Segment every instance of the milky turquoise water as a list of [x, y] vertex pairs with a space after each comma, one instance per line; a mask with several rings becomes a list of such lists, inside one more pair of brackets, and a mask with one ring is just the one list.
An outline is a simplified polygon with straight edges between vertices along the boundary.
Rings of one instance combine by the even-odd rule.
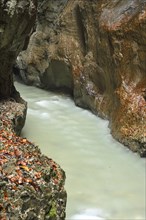
[[98, 219], [103, 220], [146, 220], [146, 188], [146, 166], [145, 159], [141, 158], [113, 139], [108, 128], [108, 122], [99, 118], [88, 111], [75, 106], [72, 100], [68, 96], [60, 95], [16, 83], [16, 87], [20, 91], [21, 95], [28, 103], [28, 109], [27, 120], [22, 135], [38, 145], [43, 153], [52, 158], [65, 170], [67, 178], [65, 187], [68, 193], [67, 210], [67, 220], [75, 219], [90, 220]]

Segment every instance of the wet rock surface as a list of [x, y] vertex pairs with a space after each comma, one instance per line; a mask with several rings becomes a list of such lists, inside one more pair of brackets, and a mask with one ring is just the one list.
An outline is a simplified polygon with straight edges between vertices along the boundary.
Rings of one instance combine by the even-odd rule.
[[17, 56], [24, 46], [26, 46], [26, 40], [35, 22], [36, 12], [36, 0], [10, 0], [6, 1], [2, 0], [0, 2], [0, 220], [30, 220], [34, 219], [47, 220], [61, 220], [65, 219], [66, 196], [66, 192], [64, 188], [65, 174], [58, 164], [57, 164], [51, 159], [41, 154], [41, 153], [38, 147], [24, 138], [18, 137], [24, 125], [26, 117], [27, 105], [15, 88], [13, 83], [12, 68]]
[[[20, 70], [19, 74], [25, 83], [35, 85], [48, 89], [66, 87], [73, 93], [75, 102], [79, 106], [89, 109], [100, 117], [108, 119], [112, 135], [118, 140], [130, 148], [132, 151], [137, 152], [142, 156], [146, 156], [146, 61], [146, 43], [145, 39], [146, 27], [146, 0], [132, 0], [126, 1], [116, 0], [106, 1], [108, 0], [92, 1], [84, 0], [54, 1], [56, 2], [43, 0], [43, 7], [39, 6], [41, 8], [37, 23], [36, 31], [32, 36], [27, 50], [23, 51], [18, 58], [17, 64]], [[59, 69], [59, 62], [64, 66], [63, 73]], [[50, 12], [46, 5], [51, 4]], [[56, 4], [60, 5], [56, 10]], [[55, 69], [53, 65], [55, 62]]]

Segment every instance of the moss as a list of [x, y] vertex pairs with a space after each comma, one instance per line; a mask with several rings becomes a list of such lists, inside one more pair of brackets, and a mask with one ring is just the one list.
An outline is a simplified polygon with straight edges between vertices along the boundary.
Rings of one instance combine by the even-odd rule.
[[56, 204], [53, 200], [52, 205], [52, 206], [49, 212], [46, 216], [46, 219], [50, 219], [50, 220], [57, 217], [57, 211]]

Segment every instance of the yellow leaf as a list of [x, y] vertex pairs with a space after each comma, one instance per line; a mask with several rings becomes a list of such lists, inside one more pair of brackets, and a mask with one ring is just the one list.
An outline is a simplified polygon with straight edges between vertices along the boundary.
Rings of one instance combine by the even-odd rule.
[[25, 169], [23, 170], [29, 171], [29, 168], [26, 166], [23, 165], [19, 167], [23, 169]]

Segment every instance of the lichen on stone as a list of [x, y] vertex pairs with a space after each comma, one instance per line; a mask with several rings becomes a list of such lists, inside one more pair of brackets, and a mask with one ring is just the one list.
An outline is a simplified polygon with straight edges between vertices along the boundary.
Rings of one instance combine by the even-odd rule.
[[14, 15], [17, 3], [17, 0], [10, 0], [6, 3], [7, 9], [6, 9], [8, 13], [11, 17]]

